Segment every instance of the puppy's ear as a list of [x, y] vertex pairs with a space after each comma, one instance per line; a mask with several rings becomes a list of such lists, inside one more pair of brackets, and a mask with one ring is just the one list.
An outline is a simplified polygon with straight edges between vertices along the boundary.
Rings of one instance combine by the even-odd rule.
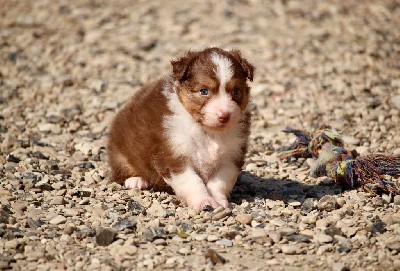
[[240, 51], [236, 50], [232, 50], [228, 52], [241, 64], [241, 65], [246, 74], [248, 79], [251, 81], [253, 81], [253, 77], [255, 69], [253, 65], [249, 63], [246, 59], [241, 56]]
[[172, 60], [171, 63], [173, 70], [173, 78], [178, 81], [182, 82], [188, 79], [188, 75], [191, 67], [197, 57], [198, 53], [192, 51], [188, 51], [186, 54], [175, 60]]

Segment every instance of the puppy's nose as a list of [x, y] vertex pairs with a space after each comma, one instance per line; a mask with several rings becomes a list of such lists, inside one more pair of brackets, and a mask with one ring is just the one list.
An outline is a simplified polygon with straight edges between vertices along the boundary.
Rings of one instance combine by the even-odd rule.
[[225, 113], [227, 112], [220, 114], [218, 118], [220, 122], [220, 123], [225, 124], [230, 120], [230, 113]]

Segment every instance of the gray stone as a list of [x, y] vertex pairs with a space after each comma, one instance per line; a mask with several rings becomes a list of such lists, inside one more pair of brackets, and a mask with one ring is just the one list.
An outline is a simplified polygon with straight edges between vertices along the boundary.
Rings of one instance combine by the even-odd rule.
[[396, 195], [395, 197], [394, 195], [393, 201], [394, 205], [400, 205], [400, 195]]
[[3, 165], [3, 169], [6, 171], [9, 171], [14, 169], [18, 167], [19, 165], [18, 163], [12, 162], [8, 162]]
[[10, 269], [10, 267], [11, 259], [0, 259], [0, 270], [6, 270]]
[[297, 246], [293, 245], [282, 245], [281, 247], [282, 253], [289, 255], [291, 255], [298, 254], [299, 252], [299, 248]]
[[36, 249], [36, 250], [28, 252], [29, 253], [25, 253], [26, 259], [28, 261], [32, 261], [30, 262], [36, 261], [43, 258], [45, 254], [44, 250], [40, 249]]
[[317, 214], [310, 214], [302, 218], [302, 222], [306, 224], [315, 224], [317, 220], [318, 216]]
[[270, 231], [268, 234], [268, 235], [272, 240], [274, 243], [278, 243], [282, 238], [282, 236], [280, 232], [276, 231]]
[[167, 241], [166, 243], [165, 239], [155, 239], [153, 242], [153, 244], [157, 246], [161, 245], [162, 246], [167, 245]]
[[400, 241], [396, 240], [392, 240], [394, 241], [390, 241], [385, 244], [385, 246], [391, 250], [396, 251], [398, 253], [400, 253]]
[[388, 205], [390, 203], [392, 199], [391, 195], [386, 194], [382, 194], [382, 198]]
[[253, 218], [252, 215], [248, 214], [238, 214], [235, 218], [240, 224], [245, 225], [249, 225], [251, 222]]
[[395, 107], [396, 108], [399, 110], [400, 110], [400, 95], [396, 95], [398, 96], [394, 96], [391, 100], [391, 101]]
[[302, 204], [301, 207], [301, 212], [304, 213], [309, 213], [313, 210], [314, 206], [314, 199], [312, 198], [306, 198]]
[[129, 200], [127, 204], [127, 208], [132, 214], [133, 215], [145, 214], [146, 212], [146, 210], [144, 206], [138, 202], [134, 200]]
[[317, 204], [317, 208], [322, 211], [327, 211], [329, 212], [335, 210], [337, 207], [336, 198], [330, 195], [325, 195], [319, 200]]
[[52, 205], [61, 205], [65, 204], [65, 201], [63, 196], [57, 196], [53, 198], [50, 203]]
[[345, 271], [349, 269], [343, 264], [344, 263], [337, 262], [333, 264], [332, 267], [332, 271]]
[[101, 246], [107, 246], [114, 242], [115, 238], [116, 238], [117, 234], [114, 230], [106, 228], [101, 228], [97, 231], [96, 238], [96, 243]]
[[51, 131], [53, 127], [53, 124], [49, 123], [40, 123], [37, 125], [40, 132], [42, 132], [46, 133]]
[[[164, 229], [161, 227], [152, 227], [154, 228], [147, 229], [143, 234], [146, 240], [151, 241], [152, 241], [158, 238], [165, 238], [166, 233]], [[181, 235], [188, 235], [183, 231]]]
[[278, 232], [279, 230], [279, 232], [282, 236], [286, 236], [294, 234], [298, 231], [297, 230], [293, 228], [289, 227], [281, 227], [283, 228], [279, 228]]
[[220, 239], [218, 236], [214, 235], [210, 235], [207, 237], [207, 241], [212, 242], [214, 242]]
[[128, 220], [129, 219], [124, 219], [115, 223], [112, 227], [114, 230], [119, 231], [127, 230], [132, 231], [136, 230], [136, 225], [137, 225], [136, 221]]
[[251, 237], [256, 238], [266, 236], [267, 234], [265, 230], [260, 228], [254, 228], [251, 232]]
[[58, 215], [56, 216], [49, 221], [49, 223], [55, 225], [64, 224], [67, 220], [64, 216], [60, 215]]
[[225, 217], [230, 215], [231, 214], [231, 210], [229, 209], [223, 209], [222, 211], [218, 212], [217, 211], [214, 215], [213, 213], [212, 219], [215, 220], [219, 220], [225, 218]]
[[81, 142], [79, 143], [74, 146], [76, 150], [77, 150], [84, 154], [84, 155], [88, 155], [90, 154], [92, 149], [92, 145], [90, 143], [86, 142]]
[[64, 233], [68, 235], [71, 235], [76, 229], [76, 227], [74, 226], [68, 226], [64, 229]]
[[197, 234], [193, 236], [195, 240], [200, 241], [202, 241], [207, 240], [208, 236], [208, 234]]
[[191, 248], [189, 246], [185, 246], [187, 247], [180, 248], [178, 252], [179, 254], [183, 255], [187, 255], [191, 253]]
[[316, 234], [314, 237], [314, 241], [318, 242], [319, 243], [329, 243], [333, 241], [333, 238], [331, 236], [324, 234]]
[[222, 239], [215, 242], [217, 243], [215, 244], [226, 247], [230, 247], [233, 246], [233, 242], [231, 240], [227, 239]]
[[7, 249], [17, 249], [15, 248], [19, 245], [20, 241], [19, 243], [18, 239], [12, 239], [14, 240], [9, 240], [4, 242], [4, 247]]

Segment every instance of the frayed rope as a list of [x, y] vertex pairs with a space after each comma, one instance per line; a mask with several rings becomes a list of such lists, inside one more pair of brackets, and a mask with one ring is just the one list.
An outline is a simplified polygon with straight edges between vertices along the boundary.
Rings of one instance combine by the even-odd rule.
[[316, 162], [311, 169], [311, 175], [315, 177], [322, 176], [327, 176], [335, 180], [337, 183], [346, 188], [360, 187], [367, 192], [374, 194], [388, 193], [395, 194], [400, 194], [400, 189], [399, 184], [391, 180], [389, 176], [394, 177], [400, 176], [400, 157], [377, 154], [357, 157], [355, 150], [351, 152], [345, 149], [340, 132], [328, 126], [322, 126], [312, 134], [304, 131], [287, 128], [283, 132], [295, 134], [296, 138], [295, 142], [278, 154], [279, 159], [284, 159], [292, 157], [316, 158]]

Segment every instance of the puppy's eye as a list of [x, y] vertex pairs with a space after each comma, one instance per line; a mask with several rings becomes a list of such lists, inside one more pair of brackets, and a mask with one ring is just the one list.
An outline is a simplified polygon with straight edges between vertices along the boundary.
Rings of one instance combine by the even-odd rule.
[[199, 91], [201, 95], [206, 96], [209, 94], [209, 90], [207, 89], [202, 89]]
[[232, 95], [235, 96], [239, 95], [240, 91], [240, 90], [236, 88], [232, 90]]

